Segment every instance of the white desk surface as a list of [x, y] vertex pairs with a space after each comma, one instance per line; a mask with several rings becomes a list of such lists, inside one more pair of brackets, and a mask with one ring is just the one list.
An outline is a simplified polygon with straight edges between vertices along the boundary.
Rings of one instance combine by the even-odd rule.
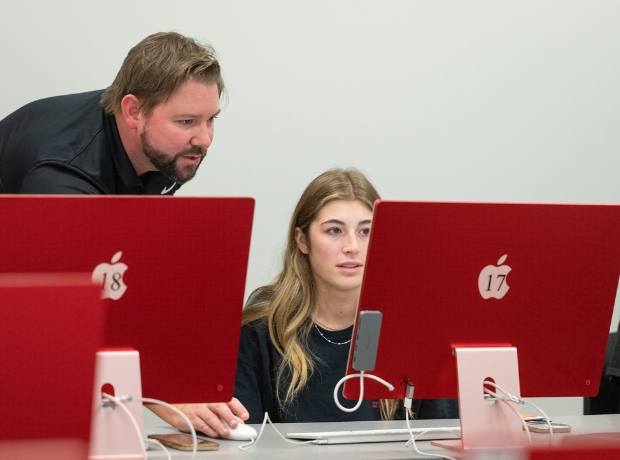
[[[271, 426], [267, 425], [258, 444], [248, 451], [242, 451], [237, 448], [245, 442], [217, 439], [219, 451], [198, 452], [197, 458], [202, 459], [303, 459], [308, 458], [324, 460], [367, 459], [400, 459], [433, 458], [418, 455], [403, 442], [345, 444], [335, 445], [293, 445], [281, 439]], [[550, 417], [553, 421], [571, 424], [572, 429], [570, 433], [554, 434], [553, 445], [561, 445], [563, 437], [608, 432], [620, 433], [620, 415], [615, 415], [565, 416]], [[290, 432], [359, 430], [366, 429], [405, 428], [405, 421], [394, 421], [392, 422], [345, 422], [290, 424], [275, 424], [279, 431], [284, 434]], [[429, 441], [421, 441], [416, 444], [421, 451], [437, 454], [441, 459], [441, 453], [457, 458], [463, 458], [461, 454], [430, 445]], [[413, 427], [459, 426], [459, 420], [422, 420], [410, 422]], [[533, 443], [543, 446], [548, 444], [549, 435], [532, 433]], [[148, 459], [166, 459], [166, 454], [160, 450], [151, 448], [148, 452]], [[191, 453], [169, 449], [173, 459], [187, 459], [191, 457]], [[173, 432], [170, 428], [147, 427], [147, 434]], [[251, 425], [259, 431], [261, 425]]]

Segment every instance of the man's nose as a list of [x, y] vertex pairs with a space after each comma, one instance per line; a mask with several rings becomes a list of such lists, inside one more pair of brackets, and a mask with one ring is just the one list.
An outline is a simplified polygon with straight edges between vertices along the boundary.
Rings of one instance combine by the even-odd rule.
[[202, 147], [207, 148], [211, 145], [213, 138], [213, 128], [210, 126], [203, 125], [198, 128], [191, 142], [192, 146]]

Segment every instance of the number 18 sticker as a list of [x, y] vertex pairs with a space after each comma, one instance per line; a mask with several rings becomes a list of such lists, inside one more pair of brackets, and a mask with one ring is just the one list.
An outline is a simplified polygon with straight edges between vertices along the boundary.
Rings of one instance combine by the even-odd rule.
[[125, 292], [127, 288], [123, 280], [124, 274], [128, 267], [127, 265], [119, 261], [122, 255], [122, 251], [118, 251], [112, 258], [110, 264], [104, 262], [96, 266], [92, 274], [92, 281], [101, 285], [102, 287], [101, 299], [109, 298], [113, 300], [117, 300], [121, 298]]

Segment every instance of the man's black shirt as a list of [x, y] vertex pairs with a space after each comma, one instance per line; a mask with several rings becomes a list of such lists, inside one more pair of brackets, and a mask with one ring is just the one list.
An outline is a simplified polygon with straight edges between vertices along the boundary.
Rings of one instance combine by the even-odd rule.
[[0, 121], [0, 193], [63, 194], [172, 194], [181, 186], [155, 170], [138, 177], [123, 147], [113, 115], [106, 115], [99, 102], [103, 90], [53, 97], [33, 102], [19, 109]]

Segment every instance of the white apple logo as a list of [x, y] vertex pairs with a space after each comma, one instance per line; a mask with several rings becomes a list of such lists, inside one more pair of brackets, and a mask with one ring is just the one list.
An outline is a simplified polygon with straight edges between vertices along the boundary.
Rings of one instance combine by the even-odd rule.
[[478, 281], [479, 292], [484, 299], [493, 298], [502, 299], [509, 289], [506, 279], [508, 274], [511, 270], [511, 267], [507, 265], [502, 265], [505, 261], [507, 257], [507, 253], [498, 260], [497, 265], [499, 266], [489, 265], [484, 267], [480, 273]]
[[109, 298], [113, 300], [117, 300], [121, 298], [125, 292], [127, 288], [123, 280], [123, 276], [128, 267], [127, 265], [121, 262], [118, 262], [122, 255], [122, 251], [119, 251], [112, 257], [111, 262], [113, 264], [103, 263], [96, 266], [92, 274], [92, 282], [95, 283], [101, 284], [102, 288], [101, 299]]

